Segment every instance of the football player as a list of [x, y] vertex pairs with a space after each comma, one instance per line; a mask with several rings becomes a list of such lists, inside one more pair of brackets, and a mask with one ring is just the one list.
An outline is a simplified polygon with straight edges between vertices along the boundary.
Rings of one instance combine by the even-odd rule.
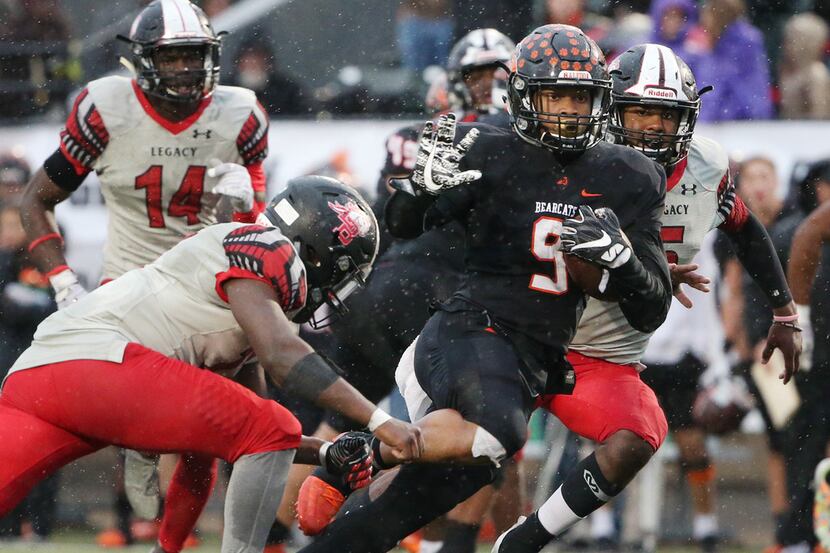
[[[227, 378], [255, 355], [270, 377], [288, 393], [343, 413], [389, 443], [401, 460], [417, 458], [422, 448], [418, 429], [385, 414], [342, 379], [332, 366], [296, 335], [293, 323], [319, 323], [318, 307], [339, 313], [348, 294], [365, 281], [377, 253], [378, 228], [369, 206], [341, 182], [323, 177], [304, 177], [290, 181], [286, 190], [275, 198], [257, 224], [228, 223], [209, 226], [141, 269], [133, 270], [48, 318], [39, 328], [32, 345], [17, 359], [4, 383], [0, 403], [0, 515], [8, 512], [40, 479], [73, 460], [111, 444], [143, 450], [219, 457], [235, 464], [228, 491], [222, 552], [261, 552], [295, 451], [300, 462], [321, 463], [359, 485], [366, 479], [372, 452], [362, 439], [353, 436], [332, 445], [313, 439], [301, 439], [299, 422], [281, 405], [261, 398]], [[173, 482], [189, 476], [178, 469]], [[156, 551], [170, 551], [162, 540]]]
[[[801, 342], [796, 311], [775, 250], [764, 228], [736, 195], [724, 150], [716, 142], [693, 134], [700, 106], [700, 93], [689, 67], [667, 47], [647, 43], [633, 47], [614, 60], [609, 68], [613, 82], [609, 129], [612, 140], [639, 151], [663, 165], [668, 176], [665, 208], [660, 217], [665, 254], [672, 266], [672, 279], [678, 301], [691, 308], [691, 303], [679, 288], [681, 282], [706, 291], [708, 279], [694, 272], [697, 267], [690, 264], [706, 233], [715, 228], [723, 230], [732, 240], [740, 260], [768, 297], [774, 313], [762, 359], [766, 362], [776, 347], [783, 352], [787, 370], [780, 376], [786, 383], [798, 369]], [[647, 462], [664, 438], [667, 430], [665, 415], [654, 400], [654, 392], [639, 379], [640, 361], [651, 332], [632, 326], [618, 304], [589, 299], [567, 357], [576, 372], [576, 385], [571, 395], [545, 395], [539, 402], [576, 433], [601, 443], [594, 453], [580, 463], [541, 508], [500, 536], [492, 551], [499, 553], [535, 552], [617, 494]], [[594, 493], [578, 498], [573, 491], [588, 481]], [[708, 460], [704, 457], [694, 468], [705, 473]], [[629, 447], [622, 449], [613, 447], [624, 436]]]
[[[264, 206], [265, 180], [262, 164], [268, 153], [268, 118], [251, 90], [218, 85], [221, 41], [202, 10], [186, 0], [154, 0], [135, 18], [128, 37], [120, 37], [129, 44], [133, 77], [108, 76], [89, 83], [78, 95], [60, 138], [60, 146], [36, 173], [25, 191], [22, 214], [34, 260], [49, 278], [60, 310], [87, 293], [65, 260], [61, 237], [54, 222], [54, 206], [68, 198], [93, 170], [99, 179], [109, 214], [106, 244], [103, 253], [102, 283], [149, 263], [182, 239], [219, 220], [220, 198], [228, 198], [235, 221], [253, 222]], [[157, 489], [155, 462], [128, 450], [125, 467], [128, 496], [140, 517], [154, 518], [159, 506], [157, 494], [139, 491]], [[191, 470], [209, 474], [215, 461], [190, 459]]]
[[[519, 450], [526, 440], [528, 417], [541, 394], [568, 393], [573, 386], [573, 373], [564, 357], [585, 303], [584, 291], [573, 286], [566, 274], [566, 251], [602, 267], [601, 290], [614, 296], [633, 326], [647, 333], [661, 324], [671, 300], [671, 285], [658, 231], [666, 182], [662, 168], [636, 151], [602, 141], [611, 84], [600, 48], [577, 27], [548, 24], [533, 31], [515, 49], [507, 86], [513, 132], [486, 125], [464, 128], [464, 137], [454, 145], [455, 123], [452, 115], [425, 126], [412, 179], [414, 186], [433, 195], [425, 207], [424, 224], [427, 229], [458, 220], [465, 229], [465, 271], [461, 287], [442, 304], [404, 354], [395, 376], [412, 417], [423, 430], [426, 448], [421, 460], [433, 463], [406, 464], [385, 480], [385, 490], [370, 487], [368, 493], [352, 493], [338, 516], [306, 551], [376, 552], [391, 549], [398, 540], [456, 505], [493, 480], [496, 465]], [[597, 479], [581, 479], [569, 485], [581, 503], [596, 497]], [[382, 445], [374, 441], [375, 462], [382, 468], [394, 464]]]

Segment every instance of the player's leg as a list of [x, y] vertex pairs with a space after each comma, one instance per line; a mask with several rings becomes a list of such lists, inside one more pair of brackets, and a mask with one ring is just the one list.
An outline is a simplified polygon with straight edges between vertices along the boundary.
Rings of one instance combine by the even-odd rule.
[[182, 454], [179, 458], [172, 478], [166, 494], [164, 513], [159, 531], [158, 541], [164, 551], [171, 553], [181, 551], [187, 538], [194, 528], [207, 502], [215, 484], [217, 472], [217, 463], [213, 457], [193, 454]]
[[515, 553], [538, 552], [553, 539], [603, 505], [619, 493], [648, 461], [664, 440], [668, 429], [665, 417], [652, 390], [641, 381], [635, 369], [571, 353], [568, 357], [575, 369], [576, 385], [571, 395], [547, 396], [544, 400], [546, 407], [559, 418], [570, 430], [600, 444], [593, 453], [578, 463], [566, 477], [563, 483], [538, 510], [499, 537], [493, 551], [500, 553]]
[[715, 509], [715, 468], [712, 463], [706, 447], [705, 434], [701, 429], [693, 427], [679, 428], [673, 434], [679, 450], [681, 468], [685, 475], [692, 500], [693, 516], [693, 539], [701, 545], [705, 551], [710, 551], [715, 548], [718, 538], [718, 521]]
[[95, 451], [104, 445], [62, 429], [48, 420], [59, 418], [60, 406], [46, 390], [51, 390], [52, 383], [43, 369], [32, 369], [13, 374], [6, 380], [0, 399], [0, 517], [10, 512], [30, 491], [36, 484], [65, 464]]
[[[439, 312], [428, 323], [417, 343], [414, 355], [414, 378], [418, 381], [407, 383], [420, 389], [430, 406], [425, 409], [439, 408], [417, 422], [422, 429], [427, 455], [435, 448], [434, 459], [447, 459], [453, 454], [464, 460], [483, 459], [500, 460], [521, 448], [526, 438], [526, 423], [531, 401], [522, 383], [519, 371], [520, 362], [512, 345], [504, 338], [485, 331], [486, 321], [479, 325], [466, 314], [450, 314]], [[494, 478], [493, 462], [479, 465], [411, 464], [402, 466], [382, 493], [375, 484], [351, 495], [338, 516], [315, 543], [302, 551], [349, 551], [369, 553], [388, 550], [398, 541], [467, 498]], [[411, 388], [402, 391], [413, 419], [418, 419], [421, 396]], [[455, 428], [475, 425], [479, 429], [464, 438], [467, 450], [462, 450], [453, 444]], [[450, 425], [441, 431], [444, 422]], [[384, 462], [391, 461], [383, 455]]]

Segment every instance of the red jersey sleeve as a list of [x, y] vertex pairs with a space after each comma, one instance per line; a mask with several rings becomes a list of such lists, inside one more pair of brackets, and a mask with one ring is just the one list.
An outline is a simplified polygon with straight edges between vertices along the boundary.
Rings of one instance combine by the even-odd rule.
[[229, 301], [222, 285], [229, 280], [237, 278], [248, 278], [266, 283], [276, 291], [282, 309], [286, 312], [298, 310], [305, 304], [307, 286], [304, 267], [293, 245], [277, 229], [254, 225], [247, 225], [231, 231], [223, 240], [223, 247], [229, 263], [228, 270], [216, 274], [216, 292], [223, 301]]
[[103, 152], [108, 143], [109, 135], [100, 114], [94, 104], [86, 87], [78, 96], [67, 119], [65, 127], [60, 134], [61, 143], [60, 150], [73, 166], [78, 175], [85, 175], [90, 172], [95, 161]]
[[256, 106], [252, 111], [242, 127], [236, 141], [239, 154], [242, 157], [244, 165], [249, 166], [262, 162], [268, 156], [268, 138], [269, 122], [268, 117], [264, 109], [258, 101]]
[[734, 183], [729, 170], [727, 169], [718, 186], [718, 213], [723, 222], [717, 227], [728, 232], [740, 230], [747, 221], [749, 214], [749, 210], [741, 198], [737, 195]]

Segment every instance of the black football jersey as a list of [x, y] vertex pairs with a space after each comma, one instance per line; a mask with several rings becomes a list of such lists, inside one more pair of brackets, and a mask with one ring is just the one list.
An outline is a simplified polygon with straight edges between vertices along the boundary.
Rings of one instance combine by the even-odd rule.
[[[665, 193], [665, 175], [658, 165], [633, 149], [602, 142], [581, 154], [568, 159], [546, 149], [526, 143], [513, 131], [477, 124], [480, 136], [463, 161], [461, 169], [478, 169], [483, 173], [480, 180], [442, 192], [426, 213], [425, 224], [429, 227], [459, 220], [466, 230], [465, 273], [464, 282], [451, 301], [462, 302], [486, 310], [495, 322], [510, 330], [524, 335], [545, 348], [564, 353], [585, 305], [585, 296], [569, 280], [559, 242], [563, 221], [576, 214], [579, 205], [613, 208], [638, 258], [652, 259], [662, 283], [667, 283], [668, 274], [662, 253], [659, 232]], [[459, 124], [456, 138], [460, 140], [473, 127]], [[658, 286], [665, 296], [664, 286]]]

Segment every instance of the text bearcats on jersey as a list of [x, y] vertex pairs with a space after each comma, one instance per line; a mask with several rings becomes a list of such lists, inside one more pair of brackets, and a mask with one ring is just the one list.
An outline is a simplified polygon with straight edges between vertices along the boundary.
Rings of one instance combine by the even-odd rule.
[[195, 157], [198, 147], [193, 147], [152, 146], [150, 149], [150, 155], [153, 157], [181, 157], [190, 158]]
[[537, 202], [535, 204], [535, 213], [549, 213], [571, 217], [575, 215], [577, 210], [577, 206], [571, 204], [556, 202]]

